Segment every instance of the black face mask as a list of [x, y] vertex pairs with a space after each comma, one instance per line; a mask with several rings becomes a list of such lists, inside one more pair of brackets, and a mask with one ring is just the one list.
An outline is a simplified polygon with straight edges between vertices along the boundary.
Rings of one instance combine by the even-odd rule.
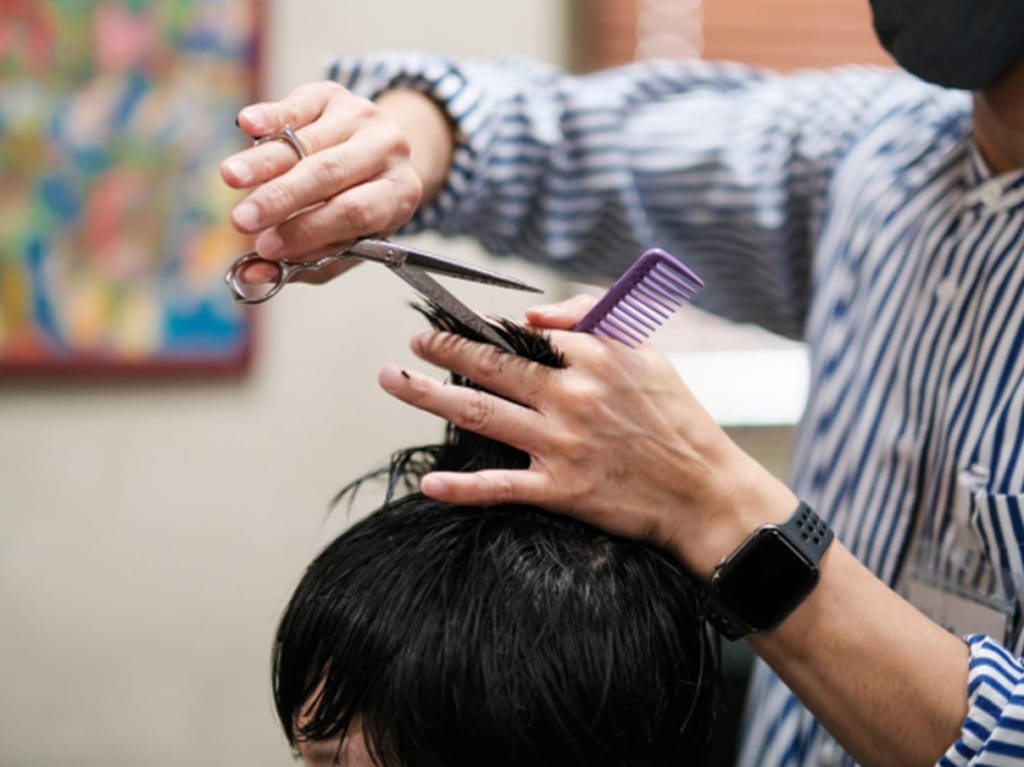
[[903, 68], [920, 78], [945, 87], [975, 90], [988, 85], [1024, 56], [1024, 0], [870, 0], [875, 29], [882, 44]]

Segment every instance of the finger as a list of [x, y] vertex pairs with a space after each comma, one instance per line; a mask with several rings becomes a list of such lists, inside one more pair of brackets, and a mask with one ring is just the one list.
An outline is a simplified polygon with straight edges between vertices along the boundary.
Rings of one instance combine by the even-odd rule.
[[[323, 135], [325, 131], [337, 134], [339, 125], [324, 126], [314, 122], [312, 126], [301, 129], [287, 122], [280, 128], [256, 135], [252, 146], [225, 159], [221, 165], [221, 177], [230, 186], [237, 188], [247, 188], [263, 183], [284, 173], [332, 139]], [[334, 136], [333, 142], [343, 141], [345, 136]]]
[[[232, 225], [244, 233], [254, 233], [283, 222], [299, 211], [328, 199], [348, 186], [365, 181], [381, 170], [383, 161], [369, 154], [358, 155], [341, 147], [320, 153], [300, 164], [296, 163], [294, 151], [285, 147], [293, 155], [290, 161], [265, 153], [250, 162], [251, 180], [261, 184], [231, 210]], [[243, 158], [226, 163], [229, 172], [241, 179], [245, 172], [238, 167], [248, 161]]]
[[[340, 212], [343, 216], [330, 239], [351, 239], [357, 236], [380, 233], [385, 225], [390, 225], [398, 209], [408, 220], [420, 200], [418, 181], [411, 170], [397, 174], [393, 179], [381, 175], [387, 168], [387, 161], [371, 138], [354, 140], [315, 154], [282, 175], [271, 179], [253, 191], [232, 210], [232, 223], [244, 232], [253, 233], [282, 223], [299, 212], [326, 202], [335, 214]], [[347, 191], [352, 191], [378, 177], [394, 182], [384, 190], [368, 191], [338, 200], [338, 195]], [[318, 245], [328, 241], [321, 233]], [[391, 200], [399, 200], [403, 205], [391, 205]]]
[[492, 394], [468, 387], [443, 384], [432, 378], [394, 366], [385, 366], [378, 375], [378, 383], [386, 392], [406, 403], [441, 417], [458, 427], [499, 441], [529, 453], [533, 452], [540, 416], [530, 409]]
[[487, 389], [531, 409], [537, 409], [546, 386], [547, 378], [553, 370], [520, 356], [505, 353], [491, 344], [475, 342], [456, 334], [432, 331], [425, 331], [414, 336], [411, 342], [412, 351], [420, 358], [434, 365], [461, 375]]
[[597, 299], [588, 295], [580, 294], [555, 304], [548, 304], [531, 307], [526, 310], [526, 317], [529, 323], [537, 328], [552, 329], [572, 329], [581, 318], [597, 303]]
[[[361, 185], [333, 197], [321, 205], [310, 207], [293, 216], [283, 223], [264, 232], [256, 241], [255, 248], [265, 258], [298, 258], [308, 260], [306, 253], [332, 247], [336, 250], [362, 236], [374, 235], [388, 236], [406, 222], [415, 210], [416, 188], [404, 194], [398, 192], [401, 182], [381, 179]], [[412, 188], [414, 179], [407, 184]]]
[[240, 189], [256, 186], [283, 174], [296, 165], [299, 159], [294, 148], [283, 141], [267, 141], [230, 156], [223, 161], [220, 167], [221, 177], [230, 187]]
[[[297, 109], [292, 111], [313, 116], [299, 116], [282, 124], [281, 128], [256, 137], [257, 147], [270, 146], [274, 143], [265, 140], [271, 137], [279, 138], [289, 127], [302, 152], [285, 140], [276, 142], [279, 147], [291, 151], [285, 152], [263, 153], [278, 165], [277, 175], [285, 169], [279, 167], [283, 157], [287, 154], [288, 168], [295, 164], [297, 159], [306, 158], [343, 144], [358, 133], [360, 125], [377, 115], [377, 108], [371, 101], [348, 92], [338, 86], [328, 102], [321, 104], [322, 98], [316, 102], [322, 108], [319, 112]], [[386, 127], [375, 125], [374, 138], [378, 140], [381, 135], [385, 135]], [[393, 132], [400, 138], [397, 126]]]
[[286, 124], [296, 129], [306, 126], [318, 118], [323, 112], [329, 101], [345, 90], [339, 84], [331, 81], [321, 81], [301, 85], [279, 101], [258, 103], [247, 106], [240, 111], [238, 117], [238, 125], [245, 132], [254, 138], [283, 130]]
[[544, 490], [550, 485], [545, 476], [533, 470], [482, 470], [475, 472], [434, 472], [426, 474], [421, 480], [420, 489], [426, 495], [440, 501], [460, 505], [475, 505], [488, 506], [508, 503], [531, 504], [541, 505], [538, 499], [550, 497]]
[[[348, 92], [336, 83], [326, 82], [301, 86], [281, 102], [257, 104], [245, 108], [239, 115], [239, 126], [256, 140], [284, 130], [285, 126], [291, 127], [306, 157], [346, 141], [355, 130], [356, 118], [372, 112], [374, 108], [371, 102]], [[221, 174], [226, 183], [238, 189], [263, 183], [282, 174], [298, 162], [295, 148], [283, 141], [267, 141], [229, 157], [221, 164]]]
[[254, 285], [269, 284], [275, 282], [279, 276], [279, 270], [274, 266], [265, 262], [256, 261], [244, 265], [238, 274], [239, 282], [243, 285]]

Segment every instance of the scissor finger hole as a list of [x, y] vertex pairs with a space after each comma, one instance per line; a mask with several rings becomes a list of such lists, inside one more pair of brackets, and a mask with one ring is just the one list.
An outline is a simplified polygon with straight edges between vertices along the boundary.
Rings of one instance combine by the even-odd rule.
[[236, 296], [248, 302], [258, 302], [270, 297], [279, 287], [283, 278], [283, 267], [276, 262], [261, 260], [256, 260], [240, 265], [231, 273], [230, 284]]

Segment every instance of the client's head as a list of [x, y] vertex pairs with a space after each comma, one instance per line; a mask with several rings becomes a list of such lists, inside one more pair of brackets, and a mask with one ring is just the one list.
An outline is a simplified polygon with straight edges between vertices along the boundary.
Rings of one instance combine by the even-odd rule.
[[[706, 763], [714, 708], [716, 644], [700, 613], [697, 585], [676, 560], [652, 546], [612, 536], [570, 518], [527, 506], [454, 507], [412, 492], [386, 503], [335, 539], [307, 569], [283, 617], [276, 638], [273, 664], [275, 703], [287, 736], [309, 765], [416, 767], [697, 765]], [[449, 427], [444, 444], [402, 451], [390, 464], [391, 488], [416, 480], [425, 470], [525, 466], [529, 457], [500, 443]], [[517, 351], [545, 364], [560, 366], [563, 362], [544, 337], [507, 323], [502, 332]], [[473, 337], [472, 333], [435, 311], [428, 313], [435, 325]]]

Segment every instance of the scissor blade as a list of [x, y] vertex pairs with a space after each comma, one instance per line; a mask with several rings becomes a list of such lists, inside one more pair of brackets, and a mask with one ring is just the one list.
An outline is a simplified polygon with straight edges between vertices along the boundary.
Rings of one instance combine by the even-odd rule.
[[462, 302], [429, 275], [415, 267], [392, 267], [393, 272], [413, 287], [424, 297], [436, 304], [485, 338], [509, 353], [515, 354], [514, 350], [490, 324]]
[[373, 260], [383, 262], [393, 267], [405, 264], [428, 271], [449, 276], [507, 288], [539, 293], [544, 291], [515, 278], [484, 268], [475, 266], [436, 254], [389, 241], [369, 238], [358, 241], [348, 248], [349, 252]]

